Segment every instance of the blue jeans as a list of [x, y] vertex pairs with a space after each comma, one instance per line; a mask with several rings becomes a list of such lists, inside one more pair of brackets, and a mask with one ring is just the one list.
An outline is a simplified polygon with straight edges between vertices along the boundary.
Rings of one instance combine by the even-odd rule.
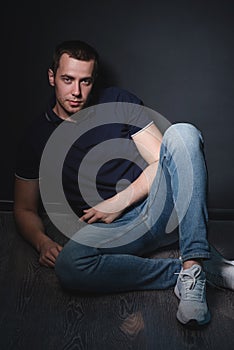
[[[124, 292], [134, 290], [142, 290], [165, 289], [175, 285], [178, 276], [174, 273], [180, 272], [183, 261], [199, 258], [210, 258], [209, 245], [207, 238], [207, 209], [206, 205], [207, 177], [206, 165], [203, 150], [203, 142], [201, 134], [193, 125], [186, 123], [179, 123], [170, 126], [164, 134], [160, 154], [159, 166], [148, 196], [144, 201], [128, 209], [121, 217], [110, 224], [99, 223], [85, 226], [79, 232], [77, 237], [92, 237], [92, 230], [96, 238], [100, 232], [100, 237], [106, 237], [106, 232], [113, 233], [110, 240], [102, 240], [102, 244], [80, 244], [78, 238], [70, 239], [58, 256], [55, 266], [55, 272], [63, 287], [71, 289], [96, 293]], [[147, 254], [175, 242], [179, 240], [181, 259], [171, 258], [147, 258]]]

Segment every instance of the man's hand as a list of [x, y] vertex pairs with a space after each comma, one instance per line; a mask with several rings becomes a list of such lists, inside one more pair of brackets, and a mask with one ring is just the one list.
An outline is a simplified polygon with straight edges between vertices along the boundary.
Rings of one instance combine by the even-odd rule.
[[63, 248], [62, 246], [61, 246], [57, 243], [49, 239], [50, 240], [47, 240], [40, 245], [40, 247], [39, 254], [40, 252], [39, 263], [42, 265], [48, 267], [54, 267], [57, 257]]
[[106, 200], [102, 202], [91, 208], [84, 210], [84, 214], [80, 219], [81, 221], [85, 221], [89, 224], [91, 224], [95, 222], [100, 222], [100, 221], [105, 223], [108, 224], [112, 222], [116, 219], [122, 214], [124, 209], [119, 200], [118, 199], [118, 195]]

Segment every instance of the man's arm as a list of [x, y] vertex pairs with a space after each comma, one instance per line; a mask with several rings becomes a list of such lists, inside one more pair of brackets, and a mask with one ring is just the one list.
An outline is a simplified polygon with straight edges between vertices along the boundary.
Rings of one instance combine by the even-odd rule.
[[126, 208], [144, 198], [148, 195], [153, 181], [156, 175], [160, 153], [160, 151], [162, 140], [162, 135], [158, 129], [153, 123], [149, 126], [135, 135], [133, 135], [133, 139], [139, 152], [144, 159], [149, 164], [135, 181], [124, 190], [113, 197], [102, 202], [90, 209], [84, 210], [84, 214], [81, 218], [82, 221], [85, 221], [90, 224], [98, 221], [102, 221], [106, 223], [110, 223], [120, 216]]
[[43, 223], [38, 213], [39, 185], [39, 180], [26, 180], [15, 178], [15, 187], [14, 210], [14, 214], [15, 220], [20, 232], [24, 238], [28, 241], [36, 248], [40, 255], [39, 262], [43, 265], [49, 267], [53, 267], [55, 263], [57, 257], [62, 248], [61, 246], [52, 240], [46, 235]]

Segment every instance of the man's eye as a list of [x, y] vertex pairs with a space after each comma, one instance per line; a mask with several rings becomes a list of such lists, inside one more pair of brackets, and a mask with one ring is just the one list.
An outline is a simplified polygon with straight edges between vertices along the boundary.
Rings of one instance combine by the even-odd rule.
[[88, 79], [83, 79], [82, 82], [82, 84], [88, 86], [92, 83], [92, 79], [90, 78], [86, 78]]
[[63, 80], [65, 83], [70, 83], [71, 81], [71, 79], [67, 77], [64, 77]]

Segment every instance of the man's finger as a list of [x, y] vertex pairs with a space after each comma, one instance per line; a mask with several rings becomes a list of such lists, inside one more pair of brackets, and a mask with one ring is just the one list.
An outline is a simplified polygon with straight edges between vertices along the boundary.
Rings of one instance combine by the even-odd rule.
[[45, 257], [41, 257], [40, 261], [39, 259], [40, 264], [46, 267], [54, 267], [55, 263], [48, 258], [44, 256]]
[[57, 246], [56, 247], [56, 248], [60, 254], [61, 250], [62, 252], [63, 247], [59, 245]]
[[48, 255], [46, 257], [53, 261], [54, 263], [56, 259], [60, 251], [59, 251], [57, 246], [55, 247], [54, 247], [51, 249], [50, 250], [48, 253]]
[[49, 260], [46, 266], [49, 267], [54, 267], [55, 265], [56, 264], [50, 261]]
[[95, 213], [92, 211], [91, 211], [87, 213], [80, 218], [80, 220], [85, 221], [86, 221], [93, 217]]

